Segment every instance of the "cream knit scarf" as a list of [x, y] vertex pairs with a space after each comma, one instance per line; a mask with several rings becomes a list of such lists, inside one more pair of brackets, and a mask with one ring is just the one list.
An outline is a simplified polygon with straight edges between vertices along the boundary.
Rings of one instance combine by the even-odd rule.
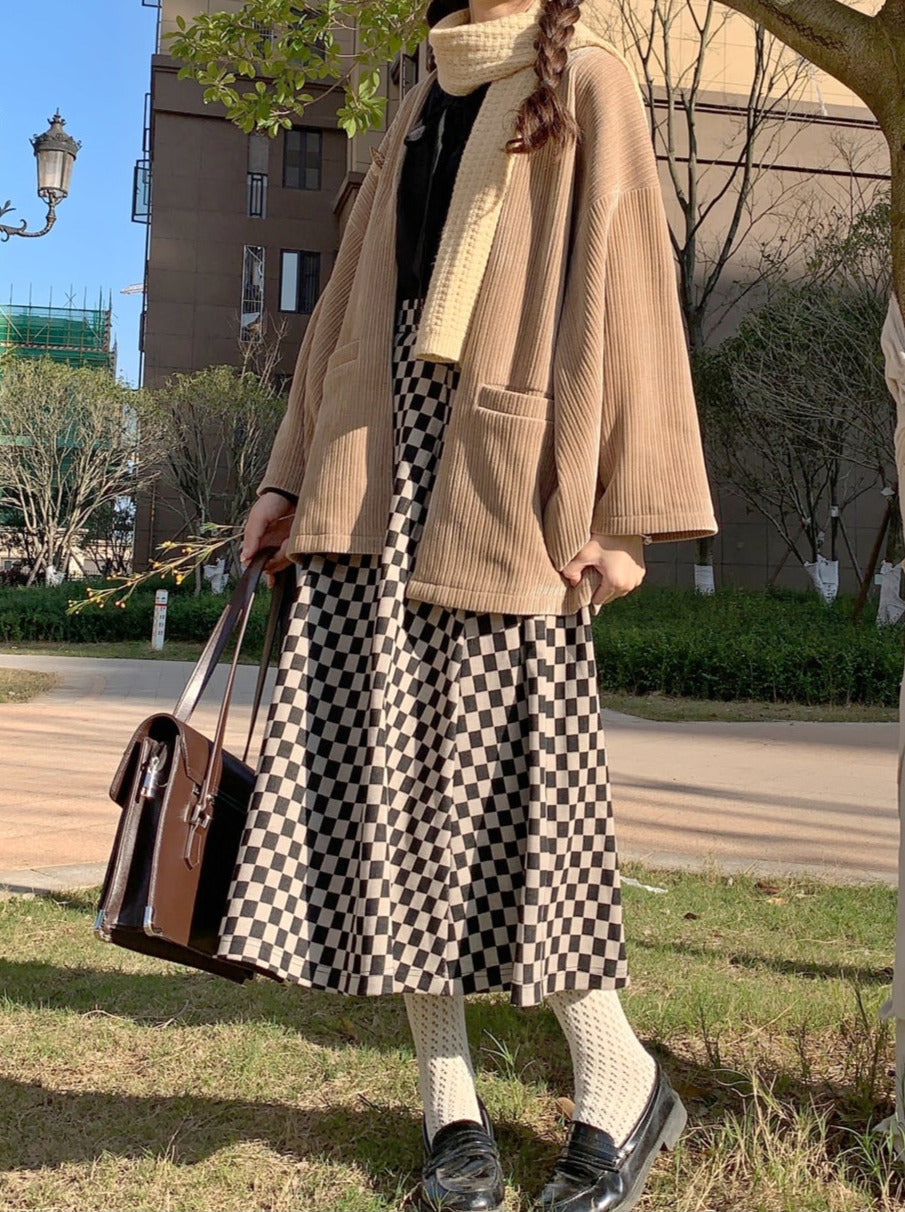
[[[467, 9], [454, 12], [434, 26], [428, 38], [436, 59], [440, 86], [449, 94], [466, 95], [488, 81], [490, 86], [475, 120], [461, 160], [420, 323], [416, 352], [417, 357], [440, 362], [458, 362], [487, 263], [516, 156], [504, 150], [506, 142], [513, 136], [515, 111], [536, 86], [534, 45], [544, 0], [537, 0], [527, 11], [472, 24]], [[609, 51], [633, 70], [616, 48], [579, 19], [574, 28], [569, 50], [595, 44]]]

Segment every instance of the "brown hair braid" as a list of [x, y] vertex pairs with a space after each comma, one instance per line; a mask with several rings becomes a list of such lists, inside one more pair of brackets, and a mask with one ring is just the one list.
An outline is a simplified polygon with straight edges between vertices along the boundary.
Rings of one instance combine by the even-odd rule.
[[567, 54], [574, 26], [580, 15], [581, 0], [545, 0], [539, 20], [539, 33], [535, 46], [537, 53], [535, 71], [539, 82], [535, 90], [523, 102], [517, 114], [516, 135], [505, 145], [510, 153], [532, 153], [543, 147], [552, 138], [561, 148], [577, 135], [577, 125], [558, 95], [559, 84], [567, 62]]

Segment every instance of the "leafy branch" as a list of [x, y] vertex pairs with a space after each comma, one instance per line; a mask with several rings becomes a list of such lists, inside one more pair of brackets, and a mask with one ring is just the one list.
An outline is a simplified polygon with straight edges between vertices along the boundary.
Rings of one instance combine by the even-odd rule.
[[170, 53], [183, 64], [178, 77], [194, 79], [203, 88], [205, 102], [222, 104], [228, 118], [247, 133], [258, 131], [273, 136], [304, 115], [307, 105], [341, 87], [345, 97], [337, 112], [338, 125], [351, 137], [384, 122], [386, 98], [380, 95], [381, 67], [401, 53], [413, 53], [426, 34], [422, 5], [415, 0], [360, 4], [342, 0], [330, 0], [311, 8], [297, 0], [248, 0], [238, 11], [199, 14], [189, 23], [182, 15], [176, 18], [177, 29], [164, 35]]

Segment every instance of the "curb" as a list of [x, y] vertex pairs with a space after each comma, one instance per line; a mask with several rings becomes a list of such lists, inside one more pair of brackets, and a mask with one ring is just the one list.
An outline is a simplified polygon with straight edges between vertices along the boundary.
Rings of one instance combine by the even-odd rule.
[[41, 868], [25, 868], [0, 872], [0, 899], [8, 899], [12, 897], [25, 897], [45, 893], [71, 891], [99, 886], [103, 881], [107, 863], [93, 864], [79, 864]]

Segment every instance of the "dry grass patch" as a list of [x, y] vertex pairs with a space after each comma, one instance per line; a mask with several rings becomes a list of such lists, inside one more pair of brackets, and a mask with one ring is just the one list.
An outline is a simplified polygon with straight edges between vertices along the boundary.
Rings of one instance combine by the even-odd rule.
[[[93, 898], [83, 895], [0, 903], [0, 1185], [0, 1207], [7, 1209], [140, 1209], [374, 1212], [410, 1208], [421, 1159], [417, 1073], [401, 999], [346, 998], [258, 982], [243, 988], [99, 944], [91, 936]], [[895, 911], [894, 893], [886, 888], [835, 888], [798, 881], [765, 882], [634, 869], [630, 873], [669, 890], [664, 896], [626, 888], [633, 986], [624, 999], [631, 1018], [672, 1074], [690, 1110], [690, 1128], [676, 1152], [659, 1160], [640, 1210], [771, 1212], [890, 1212], [905, 1205], [902, 1174], [867, 1128], [892, 1110], [892, 1033], [875, 1015], [888, 984]], [[525, 1212], [561, 1142], [565, 1126], [558, 1101], [572, 1093], [569, 1056], [555, 1018], [545, 1007], [521, 1012], [497, 995], [470, 1000], [469, 1028], [480, 1091], [496, 1121], [507, 1170], [507, 1211]]]
[[0, 704], [26, 702], [54, 688], [59, 682], [59, 677], [53, 674], [16, 669], [0, 669]]

